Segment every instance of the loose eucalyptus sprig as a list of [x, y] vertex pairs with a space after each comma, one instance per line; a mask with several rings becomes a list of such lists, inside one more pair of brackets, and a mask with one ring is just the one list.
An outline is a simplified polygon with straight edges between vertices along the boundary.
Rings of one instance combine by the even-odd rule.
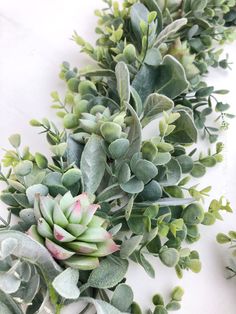
[[[25, 307], [27, 314], [36, 313], [50, 299], [54, 313], [58, 314], [63, 306], [71, 302], [82, 301], [88, 304], [81, 313], [85, 313], [93, 305], [100, 314], [142, 313], [140, 307], [135, 303], [132, 290], [125, 282], [130, 259], [139, 265], [153, 278], [158, 270], [154, 262], [150, 263], [149, 256], [157, 257], [167, 267], [174, 267], [180, 279], [185, 269], [197, 273], [202, 269], [199, 253], [186, 247], [186, 242], [192, 243], [200, 239], [199, 225], [211, 226], [218, 219], [222, 220], [221, 211], [232, 212], [231, 205], [222, 198], [212, 201], [208, 207], [203, 203], [212, 187], [199, 187], [198, 178], [204, 176], [208, 168], [213, 167], [223, 160], [223, 143], [216, 143], [214, 151], [209, 147], [208, 151], [199, 153], [196, 144], [201, 136], [208, 136], [210, 143], [217, 142], [219, 130], [228, 128], [226, 119], [234, 117], [227, 112], [229, 105], [218, 100], [216, 94], [226, 94], [224, 90], [218, 91], [202, 82], [202, 76], [208, 72], [209, 65], [227, 68], [229, 64], [227, 59], [220, 60], [221, 51], [215, 49], [215, 45], [234, 39], [233, 19], [235, 1], [188, 1], [166, 2], [151, 0], [125, 0], [121, 6], [110, 0], [106, 0], [107, 9], [95, 13], [99, 16], [99, 25], [96, 29], [99, 37], [95, 48], [75, 33], [72, 38], [98, 63], [80, 70], [66, 62], [62, 63], [60, 76], [66, 83], [67, 89], [65, 97], [61, 97], [56, 91], [52, 92], [53, 107], [63, 122], [61, 130], [51, 121], [33, 119], [30, 123], [45, 135], [51, 151], [51, 159], [38, 152], [34, 154], [27, 148], [21, 148], [21, 138], [17, 133], [8, 139], [13, 149], [6, 150], [2, 165], [9, 168], [6, 174], [0, 171], [0, 180], [6, 184], [6, 188], [1, 194], [1, 200], [8, 205], [9, 212], [19, 216], [19, 222], [14, 225], [5, 220], [0, 232], [1, 254], [1, 272], [0, 299], [3, 310], [22, 314]], [[160, 295], [154, 295], [151, 313], [160, 314], [179, 309], [183, 292], [181, 288], [175, 288], [171, 295], [171, 300], [166, 304]], [[142, 130], [156, 120], [155, 136], [142, 140]], [[214, 125], [208, 123], [209, 115], [214, 115], [216, 121]], [[30, 281], [31, 296], [26, 291]], [[27, 279], [23, 275], [22, 268], [26, 268]], [[32, 247], [32, 251], [28, 252], [27, 247]]]

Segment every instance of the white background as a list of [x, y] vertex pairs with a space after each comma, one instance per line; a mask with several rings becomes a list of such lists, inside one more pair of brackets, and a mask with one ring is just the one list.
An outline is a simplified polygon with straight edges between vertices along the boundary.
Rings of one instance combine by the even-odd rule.
[[[103, 7], [102, 0], [33, 0], [0, 0], [0, 148], [10, 148], [7, 139], [11, 133], [22, 133], [23, 143], [30, 146], [33, 152], [39, 151], [48, 154], [48, 146], [43, 136], [37, 135], [37, 130], [29, 126], [28, 121], [33, 118], [47, 117], [56, 120], [54, 113], [50, 106], [50, 91], [57, 90], [63, 92], [64, 83], [58, 79], [59, 67], [62, 61], [69, 61], [72, 65], [81, 66], [89, 62], [88, 58], [79, 53], [79, 49], [70, 38], [74, 30], [91, 42], [95, 42], [95, 35], [94, 30], [96, 19], [93, 14], [94, 9]], [[236, 281], [224, 279], [224, 269], [229, 255], [229, 251], [215, 242], [215, 237], [218, 232], [226, 232], [232, 229], [236, 229], [236, 212], [232, 214], [224, 214], [224, 222], [218, 222], [214, 227], [201, 227], [202, 240], [192, 246], [200, 251], [203, 267], [202, 272], [196, 275], [185, 271], [184, 279], [178, 280], [173, 269], [168, 269], [161, 265], [156, 260], [152, 261], [156, 271], [156, 280], [149, 279], [141, 268], [135, 265], [130, 267], [128, 275], [128, 281], [134, 289], [136, 299], [145, 308], [149, 305], [153, 294], [160, 291], [167, 295], [174, 285], [182, 285], [186, 291], [182, 308], [178, 313], [183, 314], [236, 314]], [[221, 164], [208, 172], [207, 176], [200, 180], [200, 187], [204, 187], [213, 184], [212, 196], [218, 198], [223, 194], [229, 198], [234, 209], [236, 205], [236, 164], [235, 160], [236, 152], [236, 123], [233, 119], [226, 138], [224, 134], [222, 138], [226, 144], [225, 161]], [[213, 70], [207, 80], [218, 88], [230, 89], [230, 95], [223, 97], [232, 104], [232, 112], [235, 113], [236, 83], [235, 79], [236, 69], [236, 43], [225, 48], [234, 64], [231, 71]], [[155, 133], [155, 124], [152, 124], [152, 128], [145, 132], [151, 134]], [[78, 310], [74, 308], [66, 312], [72, 314], [77, 314]], [[0, 204], [1, 212], [4, 213], [4, 205]], [[4, 155], [2, 149], [0, 155]]]

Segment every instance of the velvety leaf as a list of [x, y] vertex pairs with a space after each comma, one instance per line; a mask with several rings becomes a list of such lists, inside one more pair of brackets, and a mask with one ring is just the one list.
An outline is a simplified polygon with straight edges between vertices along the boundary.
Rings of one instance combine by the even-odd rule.
[[132, 289], [127, 285], [125, 284], [121, 284], [117, 286], [112, 296], [111, 303], [114, 307], [118, 309], [122, 312], [124, 312], [128, 311], [133, 301], [134, 296], [133, 293]]
[[105, 259], [103, 259], [98, 267], [92, 271], [88, 279], [88, 282], [89, 286], [102, 289], [111, 288], [118, 284], [124, 277], [126, 274], [128, 267], [128, 262], [115, 256], [110, 256]]
[[126, 105], [128, 109], [131, 113], [132, 119], [133, 117], [133, 122], [130, 128], [128, 136], [128, 141], [129, 139], [130, 144], [129, 148], [127, 152], [124, 156], [124, 159], [130, 159], [135, 153], [140, 152], [141, 145], [142, 139], [142, 129], [139, 118], [138, 117], [134, 109], [127, 103]]
[[71, 268], [68, 268], [61, 273], [53, 280], [52, 284], [57, 293], [64, 298], [69, 299], [76, 299], [80, 296], [80, 291], [77, 285], [79, 278], [79, 271]]
[[160, 205], [161, 207], [172, 206], [179, 206], [186, 205], [195, 201], [195, 199], [193, 198], [163, 198], [154, 202], [152, 201], [148, 201], [137, 203], [135, 203], [135, 206], [140, 207], [147, 207], [151, 205]]
[[138, 116], [139, 118], [140, 116], [141, 115], [143, 110], [143, 106], [142, 101], [139, 95], [135, 89], [131, 86], [130, 85], [130, 90], [132, 98], [134, 102], [134, 105], [133, 105], [136, 112]]
[[80, 300], [82, 302], [90, 303], [94, 305], [97, 314], [129, 314], [127, 313], [121, 312], [110, 304], [106, 302], [101, 300], [88, 297], [81, 297]]
[[144, 108], [144, 116], [142, 120], [142, 124], [143, 128], [145, 126], [153, 120], [157, 118], [159, 114], [161, 114], [164, 112], [162, 111], [167, 111], [172, 109], [174, 105], [173, 101], [167, 97], [163, 95], [160, 95], [156, 93], [149, 95], [145, 103]]
[[106, 155], [102, 147], [102, 138], [94, 134], [90, 138], [85, 146], [81, 159], [81, 169], [83, 177], [84, 189], [87, 192], [91, 193], [95, 193], [100, 184], [104, 174], [105, 170]]
[[[162, 64], [157, 68], [156, 75], [158, 78], [158, 80], [155, 85], [156, 89], [156, 92], [163, 94], [172, 99], [176, 97], [186, 90], [187, 90], [189, 84], [186, 77], [185, 71], [183, 67], [179, 62], [179, 61], [172, 56], [170, 55], [166, 55], [163, 60]], [[145, 79], [148, 80], [148, 78]]]
[[167, 39], [173, 35], [175, 35], [178, 31], [180, 29], [185, 25], [187, 24], [188, 20], [185, 18], [181, 18], [174, 21], [167, 26], [161, 31], [156, 40], [154, 44], [154, 46], [158, 47], [161, 43], [165, 42], [166, 40]]
[[67, 143], [67, 151], [66, 149], [67, 156], [67, 160], [68, 164], [76, 163], [74, 164], [78, 167], [80, 167], [80, 163], [82, 154], [84, 147], [84, 145], [76, 141], [70, 136], [68, 136]]
[[144, 189], [144, 183], [136, 178], [137, 177], [132, 177], [128, 182], [124, 183], [123, 182], [120, 186], [122, 190], [130, 194], [134, 194], [139, 193]]
[[173, 143], [185, 144], [189, 144], [196, 143], [198, 134], [197, 130], [192, 118], [186, 111], [187, 110], [177, 110], [180, 115], [180, 116], [176, 121], [174, 124], [176, 127], [170, 135], [166, 137], [167, 140]]
[[129, 239], [124, 241], [121, 246], [120, 251], [120, 257], [123, 259], [127, 259], [136, 249], [139, 245], [143, 237], [138, 235], [139, 236], [134, 236]]
[[124, 102], [129, 102], [130, 98], [130, 78], [129, 71], [125, 63], [123, 62], [119, 62], [116, 66], [115, 70], [117, 83], [117, 88], [121, 103], [122, 105], [123, 103]]

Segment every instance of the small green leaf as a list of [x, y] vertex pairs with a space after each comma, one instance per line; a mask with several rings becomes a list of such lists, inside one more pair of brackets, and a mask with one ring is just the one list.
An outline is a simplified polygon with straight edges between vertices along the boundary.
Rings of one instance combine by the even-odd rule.
[[19, 148], [19, 147], [21, 143], [21, 136], [18, 134], [14, 134], [10, 136], [9, 139], [10, 144], [15, 148]]
[[20, 162], [15, 166], [14, 170], [16, 175], [23, 176], [25, 176], [32, 172], [33, 167], [33, 163], [32, 162], [28, 160], [25, 160]]

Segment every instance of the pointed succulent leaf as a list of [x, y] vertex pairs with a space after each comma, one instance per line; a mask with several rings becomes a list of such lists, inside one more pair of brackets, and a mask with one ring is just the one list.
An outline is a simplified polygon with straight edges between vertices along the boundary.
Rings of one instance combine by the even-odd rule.
[[75, 204], [71, 206], [70, 212], [71, 211], [68, 219], [69, 221], [69, 223], [75, 224], [79, 224], [81, 222], [83, 211], [82, 206], [80, 200], [77, 200]]
[[71, 194], [70, 190], [69, 192], [68, 192], [61, 198], [59, 203], [61, 210], [65, 213], [66, 217], [68, 217], [67, 214], [67, 209], [71, 207], [74, 204], [75, 200]]
[[64, 229], [61, 227], [55, 224], [54, 225], [54, 230], [53, 228], [54, 237], [57, 241], [62, 242], [66, 242], [64, 243], [74, 241], [76, 238]]
[[86, 231], [87, 227], [83, 225], [79, 224], [68, 224], [66, 228], [67, 231], [71, 234], [77, 238], [78, 237], [83, 233]]
[[53, 221], [54, 223], [59, 225], [64, 228], [68, 225], [69, 222], [68, 221], [66, 217], [61, 209], [58, 204], [55, 204], [55, 206], [53, 212]]
[[37, 226], [36, 225], [32, 225], [28, 230], [27, 233], [30, 237], [39, 243], [43, 245], [44, 245], [44, 238], [40, 236], [37, 230]]
[[50, 226], [44, 218], [40, 218], [37, 223], [37, 230], [40, 235], [45, 238], [51, 238], [49, 239], [53, 238], [53, 234], [52, 230]]
[[41, 196], [39, 200], [40, 212], [41, 210], [42, 215], [48, 223], [52, 226], [53, 224], [53, 212], [55, 204], [54, 200], [49, 197], [43, 196]]
[[81, 221], [81, 224], [85, 225], [89, 224], [92, 219], [93, 218], [95, 213], [100, 207], [100, 205], [96, 204], [92, 204], [90, 205], [86, 208], [84, 209]]
[[88, 225], [88, 227], [100, 227], [104, 224], [106, 220], [104, 218], [94, 215]]
[[46, 239], [45, 244], [47, 248], [54, 258], [58, 259], [59, 260], [65, 260], [69, 258], [75, 254], [74, 252], [70, 251], [65, 249], [48, 239]]
[[97, 244], [97, 250], [89, 255], [91, 256], [98, 257], [103, 257], [111, 254], [118, 251], [120, 249], [119, 245], [118, 245], [111, 239], [109, 239], [104, 242], [98, 243]]
[[68, 243], [66, 246], [70, 249], [76, 252], [77, 253], [85, 254], [91, 255], [88, 253], [92, 253], [96, 251], [97, 250], [97, 246], [96, 244], [83, 242], [73, 241], [75, 242]]
[[52, 285], [59, 295], [66, 299], [76, 299], [80, 296], [80, 291], [77, 285], [79, 278], [79, 272], [76, 270], [71, 268], [67, 268], [53, 280]]
[[102, 242], [111, 238], [111, 236], [104, 228], [98, 227], [96, 228], [89, 228], [78, 238], [80, 241], [91, 242], [97, 243], [98, 242]]
[[98, 267], [99, 265], [99, 259], [95, 257], [84, 256], [80, 256], [76, 255], [77, 256], [72, 256], [72, 257], [64, 261], [64, 264], [75, 269], [84, 270], [92, 270]]

